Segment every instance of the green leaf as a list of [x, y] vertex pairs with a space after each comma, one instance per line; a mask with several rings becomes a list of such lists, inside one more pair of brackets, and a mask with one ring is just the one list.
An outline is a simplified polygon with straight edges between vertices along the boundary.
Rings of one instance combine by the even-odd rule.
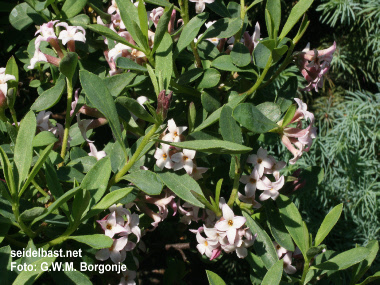
[[138, 2], [138, 8], [137, 6], [139, 21], [140, 25], [139, 26], [141, 29], [142, 34], [145, 36], [147, 43], [148, 41], [148, 23], [147, 12], [145, 6], [144, 1], [140, 0]]
[[93, 167], [97, 162], [96, 158], [91, 156], [84, 156], [86, 157], [82, 157], [71, 160], [67, 165], [67, 166], [72, 167], [83, 173], [88, 173]]
[[149, 114], [147, 110], [146, 110], [135, 100], [134, 99], [123, 96], [116, 98], [116, 103], [121, 105], [132, 113], [137, 117], [143, 120], [148, 122], [155, 123], [155, 119]]
[[124, 188], [113, 191], [109, 193], [105, 196], [94, 206], [91, 209], [87, 214], [82, 220], [84, 221], [92, 217], [93, 216], [98, 214], [102, 212], [128, 195], [133, 189], [132, 187], [127, 187], [129, 188]]
[[291, 105], [287, 111], [282, 121], [282, 122], [281, 126], [284, 127], [288, 125], [291, 121], [292, 120], [297, 109], [298, 108], [294, 105]]
[[48, 109], [52, 107], [58, 103], [65, 89], [66, 85], [66, 83], [63, 76], [58, 79], [58, 80], [55, 86], [43, 92], [36, 100], [31, 107], [31, 110], [33, 110], [37, 112]]
[[129, 181], [135, 185], [135, 186], [149, 195], [159, 195], [161, 192], [163, 187], [161, 179], [157, 176], [157, 174], [152, 172], [148, 170], [137, 170], [121, 178]]
[[87, 0], [66, 0], [63, 5], [61, 9], [61, 14], [62, 14], [64, 18], [71, 18], [75, 16], [80, 13], [86, 4]]
[[196, 68], [189, 70], [182, 74], [178, 79], [177, 83], [181, 85], [185, 85], [190, 83], [201, 77], [203, 73], [203, 69], [199, 68]]
[[343, 202], [335, 207], [327, 214], [322, 223], [316, 235], [314, 243], [316, 246], [322, 243], [325, 238], [329, 233], [335, 225], [339, 219], [342, 212], [343, 206]]
[[194, 150], [202, 152], [220, 154], [239, 154], [246, 153], [252, 151], [252, 148], [239, 144], [227, 141], [217, 140], [199, 140], [180, 142], [170, 142], [159, 140], [156, 141], [178, 147], [180, 148]]
[[19, 4], [13, 8], [9, 15], [9, 23], [16, 29], [20, 31], [25, 29], [29, 26], [34, 22], [40, 24], [44, 23], [44, 19], [30, 6], [26, 3], [22, 3], [20, 4]]
[[119, 74], [104, 78], [103, 81], [106, 84], [107, 88], [113, 97], [116, 97], [120, 95], [124, 90], [132, 81], [135, 78], [136, 74], [131, 72], [129, 72], [125, 73]]
[[54, 135], [54, 134], [48, 131], [42, 131], [35, 136], [32, 143], [33, 147], [39, 147], [48, 145], [52, 143], [56, 143], [58, 140]]
[[54, 261], [55, 261], [56, 257], [44, 257], [32, 263], [31, 266], [35, 269], [31, 271], [25, 270], [26, 271], [21, 271], [13, 283], [13, 285], [30, 285], [34, 283], [51, 265]]
[[285, 226], [292, 237], [294, 241], [301, 251], [304, 257], [306, 258], [306, 253], [309, 247], [309, 234], [306, 227], [304, 229], [302, 218], [297, 208], [291, 200], [287, 197], [283, 195], [279, 195], [279, 196], [276, 200], [279, 210], [281, 218], [285, 225]]
[[174, 7], [172, 4], [164, 13], [160, 18], [158, 23], [154, 37], [154, 42], [152, 50], [152, 54], [156, 51], [162, 41], [165, 34], [168, 30], [168, 25], [170, 21], [172, 12]]
[[268, 226], [274, 238], [279, 245], [283, 247], [289, 251], [293, 251], [295, 250], [294, 246], [293, 241], [284, 224], [280, 218], [280, 215], [278, 210], [274, 202], [270, 199], [269, 199], [264, 203], [265, 205], [265, 211], [268, 223]]
[[207, 270], [206, 271], [207, 277], [210, 285], [224, 285], [226, 284], [220, 276], [219, 276], [215, 273], [211, 271]]
[[234, 109], [233, 114], [234, 119], [240, 123], [244, 127], [253, 132], [258, 133], [265, 133], [269, 131], [278, 127], [276, 123], [267, 118], [263, 113], [261, 113], [259, 109], [249, 102], [240, 104]]
[[279, 0], [268, 0], [266, 5], [266, 9], [267, 9], [271, 17], [272, 25], [273, 36], [274, 34], [274, 30], [279, 31], [279, 27], [281, 22], [281, 1]]
[[234, 45], [230, 55], [233, 63], [238, 66], [241, 67], [247, 66], [247, 65], [251, 63], [251, 56], [250, 52], [246, 46], [243, 44], [238, 42], [234, 44]]
[[219, 94], [215, 92], [212, 91], [214, 90], [210, 90], [208, 91], [203, 91], [201, 96], [201, 100], [203, 108], [208, 112], [213, 112], [220, 108], [221, 107]]
[[87, 285], [93, 285], [93, 284], [87, 276], [79, 271], [57, 271], [50, 275], [54, 280], [55, 284], [60, 285], [74, 284]]
[[91, 197], [89, 191], [82, 189], [83, 190], [77, 192], [74, 197], [74, 202], [73, 200], [71, 215], [73, 219], [74, 223], [79, 223], [82, 217], [88, 210], [91, 199]]
[[378, 279], [380, 279], [380, 271], [377, 272], [373, 275], [369, 277], [368, 277], [361, 283], [356, 285], [363, 285], [368, 284]]
[[310, 267], [310, 270], [321, 269], [323, 270], [322, 274], [323, 274], [329, 271], [343, 270], [365, 259], [370, 253], [370, 252], [367, 248], [361, 247], [357, 247], [344, 252], [339, 254], [327, 261], [320, 264], [316, 265]]
[[193, 132], [196, 132], [202, 130], [207, 127], [217, 122], [219, 119], [222, 109], [222, 107], [220, 108], [214, 112], [209, 116], [196, 128], [195, 128]]
[[189, 128], [188, 132], [189, 134], [193, 131], [195, 123], [196, 117], [196, 108], [194, 102], [191, 102], [189, 105], [188, 118], [188, 122]]
[[138, 64], [132, 60], [128, 58], [123, 57], [119, 57], [116, 61], [116, 63], [117, 67], [128, 70], [135, 70], [145, 72], [147, 72], [147, 68], [143, 66]]
[[44, 218], [48, 215], [50, 214], [59, 207], [65, 203], [71, 198], [81, 189], [80, 187], [76, 187], [66, 192], [61, 196], [52, 204], [47, 208], [47, 212], [45, 214], [41, 215], [34, 220], [32, 224], [33, 224], [40, 220]]
[[12, 196], [18, 195], [17, 194], [17, 190], [14, 178], [12, 167], [8, 158], [2, 147], [0, 147], [0, 159], [2, 167], [2, 171], [4, 175], [7, 185]]
[[24, 221], [31, 221], [35, 219], [37, 217], [43, 214], [47, 211], [47, 209], [42, 207], [33, 207], [33, 208], [25, 210], [22, 214], [21, 212], [20, 218]]
[[210, 88], [215, 87], [219, 83], [221, 76], [220, 72], [217, 70], [212, 68], [208, 68], [204, 73], [202, 78], [197, 87], [197, 89]]
[[145, 0], [144, 2], [157, 5], [160, 6], [167, 7], [171, 7], [172, 4], [169, 2], [165, 0]]
[[186, 25], [181, 33], [174, 52], [174, 56], [175, 58], [189, 45], [194, 42], [194, 40], [198, 34], [199, 31], [208, 18], [209, 14], [205, 12], [195, 16], [195, 17], [191, 19], [187, 25]]
[[298, 86], [298, 81], [296, 76], [292, 76], [288, 78], [288, 79], [281, 87], [279, 91], [279, 96], [276, 101], [276, 103], [280, 106], [281, 110], [281, 112], [285, 112], [292, 104], [293, 100], [296, 95], [297, 90]]
[[273, 122], [277, 122], [280, 119], [281, 115], [281, 111], [278, 105], [274, 103], [269, 102], [265, 102], [256, 106], [256, 107], [262, 114]]
[[[9, 220], [8, 219], [9, 223], [0, 223], [0, 243], [2, 243], [5, 237], [8, 233], [11, 226], [11, 221]], [[0, 269], [0, 274], [2, 273]], [[1, 250], [0, 253], [1, 255]], [[0, 259], [1, 261], [1, 257]], [[1, 262], [0, 264], [1, 266]], [[3, 278], [3, 275], [2, 276]]]
[[267, 269], [266, 269], [264, 264], [260, 258], [254, 254], [252, 252], [248, 251], [248, 254], [246, 258], [245, 258], [249, 264], [251, 268], [253, 274], [250, 275], [252, 283], [253, 284], [261, 284], [262, 280], [267, 272]]
[[227, 71], [238, 72], [245, 72], [256, 73], [251, 66], [251, 65], [243, 67], [239, 67], [234, 65], [232, 61], [232, 59], [230, 55], [222, 55], [218, 57], [212, 62], [212, 66], [218, 69]]
[[89, 16], [88, 16], [84, 14], [80, 14], [72, 18], [68, 19], [67, 20], [68, 23], [73, 26], [81, 26], [85, 28], [86, 28], [87, 25], [90, 24], [90, 20]]
[[112, 97], [107, 88], [99, 77], [87, 71], [82, 70], [80, 73], [80, 80], [83, 88], [86, 94], [92, 105], [100, 111], [106, 118], [117, 141], [124, 147], [124, 144], [121, 133], [120, 124], [117, 113], [116, 107]]
[[366, 246], [366, 247], [370, 252], [370, 254], [362, 261], [354, 266], [352, 272], [352, 276], [351, 280], [350, 285], [352, 285], [358, 282], [362, 276], [366, 273], [375, 259], [378, 253], [379, 249], [379, 244], [377, 240], [371, 240]]
[[173, 51], [172, 53], [173, 43], [170, 34], [166, 32], [162, 40], [160, 45], [156, 51], [156, 58], [155, 56], [156, 62], [155, 71], [156, 75], [160, 82], [161, 77], [163, 84], [162, 89], [168, 90], [170, 81], [172, 75], [173, 69]]
[[78, 55], [74, 52], [68, 52], [63, 58], [60, 62], [59, 67], [61, 73], [65, 75], [69, 81], [72, 81], [78, 62]]
[[10, 88], [15, 88], [17, 92], [19, 77], [19, 73], [17, 64], [15, 59], [14, 56], [11, 56], [8, 61], [6, 65], [6, 66], [5, 74], [7, 74], [15, 76], [15, 80], [11, 80], [7, 81], [8, 86], [8, 90]]
[[109, 247], [111, 247], [113, 243], [113, 239], [103, 234], [95, 234], [91, 235], [73, 236], [68, 237], [70, 238], [68, 239], [76, 240], [75, 241], [86, 244], [95, 249], [111, 248]]
[[54, 143], [52, 143], [43, 150], [40, 155], [37, 161], [34, 165], [28, 176], [26, 181], [19, 192], [19, 197], [20, 197], [29, 185], [43, 165], [45, 161], [49, 156], [50, 153], [54, 146]]
[[250, 216], [250, 215], [243, 211], [243, 215], [246, 219], [246, 224], [250, 229], [252, 233], [257, 233], [257, 237], [253, 246], [258, 257], [259, 256], [267, 269], [270, 269], [278, 260], [278, 256], [272, 241], [266, 232], [261, 228], [259, 224], [254, 221]]
[[98, 24], [91, 24], [93, 25], [88, 25], [87, 28], [102, 35], [119, 43], [121, 43], [130, 47], [137, 50], [142, 51], [142, 49], [130, 43], [124, 38], [121, 36], [120, 36], [114, 31], [102, 25]]
[[224, 140], [239, 144], [243, 144], [243, 139], [240, 126], [237, 123], [234, 119], [233, 120], [232, 113], [233, 111], [231, 107], [227, 105], [224, 105], [221, 112], [219, 122], [221, 133]]
[[313, 0], [300, 0], [292, 9], [288, 18], [285, 24], [279, 37], [281, 41], [292, 29], [293, 27], [298, 21], [302, 16], [309, 8], [313, 2]]
[[204, 205], [200, 202], [191, 194], [191, 190], [197, 193], [202, 196], [204, 196], [202, 191], [200, 187], [196, 181], [191, 177], [187, 174], [183, 174], [181, 175], [176, 173], [170, 172], [163, 173], [158, 174], [164, 184], [180, 198], [193, 205], [204, 209]]
[[228, 38], [234, 35], [241, 29], [242, 25], [242, 20], [239, 18], [223, 18], [214, 23], [213, 25], [208, 28], [198, 40], [196, 44], [197, 46], [203, 39], [214, 38]]
[[280, 284], [281, 279], [283, 270], [283, 260], [278, 260], [268, 271], [264, 277], [264, 278], [261, 284], [264, 285], [276, 285]]
[[17, 276], [16, 272], [11, 270], [11, 264], [12, 260], [11, 253], [11, 248], [8, 244], [7, 246], [1, 247], [0, 250], [0, 273], [2, 284], [7, 285], [11, 285], [14, 280]]
[[269, 58], [271, 55], [271, 50], [266, 47], [265, 45], [260, 42], [259, 43], [255, 48], [253, 53], [254, 61], [258, 68], [264, 69], [267, 63]]
[[81, 188], [89, 192], [92, 199], [92, 204], [97, 203], [101, 199], [104, 194], [106, 190], [111, 173], [111, 165], [109, 157], [105, 157], [97, 162], [94, 166], [86, 175], [83, 180], [81, 184]]
[[308, 259], [309, 260], [310, 260], [315, 257], [315, 256], [319, 254], [325, 249], [326, 249], [326, 245], [319, 245], [321, 246], [316, 246], [310, 247], [307, 251], [306, 255]]
[[229, 11], [225, 5], [223, 1], [224, 0], [215, 0], [214, 2], [207, 5], [207, 7], [211, 9], [214, 12], [222, 17], [231, 17], [231, 15]]
[[33, 111], [29, 111], [21, 122], [19, 131], [17, 136], [15, 148], [14, 153], [14, 161], [17, 167], [19, 180], [19, 188], [27, 177], [32, 162], [33, 152], [33, 145], [32, 147], [33, 140], [36, 130], [36, 119]]

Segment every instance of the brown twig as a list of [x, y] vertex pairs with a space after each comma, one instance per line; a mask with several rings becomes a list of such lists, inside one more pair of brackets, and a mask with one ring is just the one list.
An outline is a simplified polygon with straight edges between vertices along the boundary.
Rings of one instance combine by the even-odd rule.
[[182, 257], [184, 262], [188, 261], [187, 260], [187, 258], [184, 252], [183, 253], [183, 249], [189, 249], [190, 247], [190, 243], [179, 243], [175, 244], [169, 244], [165, 245], [165, 249], [168, 250], [171, 248], [173, 248], [180, 252], [180, 253]]

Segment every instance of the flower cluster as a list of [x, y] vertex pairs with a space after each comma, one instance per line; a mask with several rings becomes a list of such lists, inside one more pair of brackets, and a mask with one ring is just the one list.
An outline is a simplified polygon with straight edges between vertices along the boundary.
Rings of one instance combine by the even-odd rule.
[[[307, 105], [297, 98], [293, 99], [297, 102], [298, 108], [289, 124], [283, 127], [283, 131], [281, 137], [283, 143], [294, 156], [289, 162], [291, 164], [295, 164], [296, 161], [302, 156], [303, 152], [308, 152], [312, 144], [313, 139], [315, 139], [317, 134], [317, 128], [313, 126], [314, 122], [314, 116], [311, 112], [307, 111]], [[310, 122], [306, 128], [302, 129], [302, 119]], [[289, 126], [296, 123], [296, 127], [291, 127]]]
[[[259, 198], [262, 201], [272, 198], [274, 200], [278, 197], [279, 191], [283, 186], [285, 181], [284, 176], [280, 176], [279, 170], [285, 167], [286, 163], [282, 161], [277, 161], [271, 156], [267, 154], [267, 151], [260, 147], [257, 154], [253, 154], [248, 157], [247, 162], [254, 166], [252, 171], [250, 175], [242, 175], [239, 181], [245, 184], [245, 196], [238, 192], [238, 196], [241, 201], [248, 204], [252, 204], [255, 209], [260, 208], [261, 204], [256, 201], [255, 198], [256, 189], [263, 190], [263, 192]], [[265, 177], [264, 174], [269, 175], [273, 175], [274, 179], [273, 183], [266, 175]]]
[[[254, 244], [255, 238], [249, 228], [244, 227], [246, 220], [244, 217], [235, 215], [230, 207], [225, 202], [222, 206], [222, 210], [223, 216], [215, 223], [213, 227], [206, 227], [205, 225], [196, 231], [196, 238], [198, 242], [197, 249], [202, 255], [204, 254], [211, 260], [217, 258], [222, 252], [229, 253], [235, 252], [239, 258], [245, 258], [248, 252], [247, 248]], [[206, 237], [202, 236], [203, 232]]]
[[[68, 50], [75, 53], [75, 41], [86, 42], [86, 33], [84, 28], [79, 26], [70, 26], [64, 22], [58, 23], [59, 19], [54, 21], [50, 21], [40, 26], [38, 31], [34, 34], [38, 35], [35, 41], [35, 51], [33, 56], [30, 61], [29, 69], [34, 69], [37, 62], [48, 62], [58, 66], [60, 62], [64, 55], [61, 46], [63, 45], [67, 45]], [[58, 54], [59, 58], [41, 52], [40, 48], [41, 42], [48, 42], [53, 49]], [[55, 31], [56, 27], [62, 27], [66, 29], [60, 31], [60, 32], [57, 38]], [[61, 43], [58, 41], [61, 40]]]
[[310, 50], [310, 46], [309, 42], [303, 51], [295, 54], [295, 62], [305, 79], [307, 80], [308, 84], [302, 91], [310, 91], [314, 88], [317, 93], [319, 88], [323, 88], [323, 78], [327, 73], [329, 71], [333, 55], [336, 49], [336, 43], [334, 42], [332, 46], [326, 49], [322, 50]]
[[[154, 156], [156, 160], [156, 165], [162, 170], [163, 168], [172, 169], [176, 171], [184, 168], [186, 172], [190, 175], [196, 180], [202, 178], [202, 174], [206, 172], [207, 168], [197, 166], [194, 160], [196, 152], [197, 151], [185, 149], [181, 149], [162, 143], [161, 148], [157, 148]], [[176, 124], [172, 118], [168, 122], [168, 126], [166, 131], [162, 139], [163, 141], [172, 142], [180, 142], [184, 140], [182, 133], [188, 128], [184, 126], [178, 128]]]
[[[103, 229], [105, 235], [113, 239], [113, 243], [111, 247], [99, 250], [95, 255], [96, 259], [103, 261], [110, 258], [115, 263], [119, 263], [125, 260], [127, 251], [131, 251], [135, 248], [141, 237], [141, 230], [139, 227], [139, 216], [133, 212], [133, 214], [127, 209], [122, 206], [113, 205], [109, 209], [110, 213], [101, 220], [97, 221]], [[129, 271], [123, 272], [123, 276], [121, 279], [121, 284], [136, 284], [132, 281], [136, 276], [136, 272], [127, 270]], [[137, 241], [135, 243], [131, 240]]]

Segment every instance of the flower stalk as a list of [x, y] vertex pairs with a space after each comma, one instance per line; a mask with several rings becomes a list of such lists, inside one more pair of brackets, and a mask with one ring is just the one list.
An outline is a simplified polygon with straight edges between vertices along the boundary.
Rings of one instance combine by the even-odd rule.
[[[61, 157], [64, 161], [66, 154], [69, 136], [69, 129], [71, 124], [72, 118], [70, 115], [71, 106], [73, 94], [73, 91], [72, 80], [67, 79], [67, 100], [66, 113], [65, 124], [63, 141], [62, 142]], [[59, 167], [63, 166], [64, 162], [62, 162], [59, 166]]]

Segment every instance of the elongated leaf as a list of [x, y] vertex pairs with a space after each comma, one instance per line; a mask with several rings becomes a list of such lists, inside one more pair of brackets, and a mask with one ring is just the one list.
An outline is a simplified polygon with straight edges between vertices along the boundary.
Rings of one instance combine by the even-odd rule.
[[123, 177], [123, 179], [127, 180], [134, 184], [135, 186], [149, 195], [159, 195], [161, 192], [163, 187], [161, 179], [154, 173], [148, 170], [139, 170], [137, 171], [131, 172], [131, 173]]
[[61, 11], [62, 15], [66, 18], [71, 18], [75, 16], [80, 13], [86, 4], [87, 0], [66, 0], [63, 5]]
[[268, 271], [264, 277], [264, 278], [261, 284], [264, 285], [276, 285], [280, 284], [281, 279], [283, 270], [283, 260], [278, 260]]
[[279, 37], [281, 41], [286, 35], [287, 35], [302, 16], [309, 8], [313, 2], [313, 0], [300, 0], [292, 9], [288, 18], [285, 24]]
[[53, 133], [52, 133], [48, 131], [42, 131], [35, 136], [33, 140], [33, 147], [39, 147], [48, 145], [52, 143], [56, 143], [58, 140]]
[[279, 28], [281, 20], [281, 1], [279, 0], [268, 0], [266, 5], [266, 9], [267, 9], [271, 17], [273, 33], [275, 29], [276, 30], [279, 31]]
[[276, 200], [279, 210], [281, 218], [285, 225], [285, 226], [296, 244], [300, 249], [304, 257], [306, 257], [306, 253], [309, 247], [309, 234], [306, 228], [304, 228], [302, 218], [297, 208], [294, 204], [289, 198], [281, 194]]
[[135, 100], [134, 99], [123, 96], [116, 99], [116, 102], [121, 105], [132, 113], [137, 117], [143, 120], [148, 122], [155, 123], [155, 121], [153, 117], [149, 114], [147, 110], [146, 110]]
[[181, 148], [199, 151], [201, 152], [221, 154], [239, 154], [246, 153], [252, 151], [252, 148], [247, 147], [243, 145], [227, 141], [215, 140], [198, 140], [181, 142], [175, 143], [177, 142], [168, 142], [159, 140], [160, 142]]
[[186, 47], [192, 43], [198, 34], [198, 33], [200, 29], [206, 21], [209, 15], [209, 14], [205, 12], [200, 14], [199, 14], [190, 20], [189, 22], [184, 28], [177, 43], [176, 48], [174, 53], [174, 57], [177, 57], [181, 51], [183, 51]]
[[17, 136], [14, 154], [14, 161], [17, 167], [19, 179], [19, 188], [27, 177], [32, 162], [33, 152], [33, 145], [32, 147], [33, 140], [36, 130], [36, 119], [33, 111], [29, 111], [21, 122], [19, 131]]
[[249, 103], [242, 103], [235, 108], [233, 112], [233, 117], [242, 125], [249, 130], [256, 133], [265, 133], [269, 131], [278, 127], [278, 125], [274, 122], [269, 119], [256, 108], [253, 104]]
[[160, 88], [167, 90], [169, 86], [170, 81], [173, 70], [173, 54], [172, 50], [173, 48], [173, 44], [171, 36], [166, 31], [160, 45], [156, 51], [156, 67], [155, 72], [158, 79], [162, 79], [163, 86]]
[[30, 285], [34, 283], [44, 272], [48, 270], [48, 269], [54, 261], [55, 261], [56, 257], [44, 257], [40, 259], [39, 259], [31, 264], [31, 265], [34, 270], [30, 271], [26, 270], [25, 271], [21, 271], [13, 283], [13, 285]]
[[104, 78], [103, 81], [106, 84], [107, 88], [113, 97], [116, 97], [120, 95], [123, 91], [132, 81], [136, 76], [136, 74], [131, 72], [129, 72], [125, 73], [119, 74]]
[[365, 285], [370, 283], [378, 279], [380, 279], [380, 271], [377, 272], [373, 275], [369, 277], [368, 277], [361, 283], [357, 285]]
[[211, 271], [207, 270], [206, 271], [207, 277], [210, 285], [224, 285], [226, 284], [220, 276], [219, 276], [215, 273]]
[[73, 200], [71, 215], [73, 219], [74, 223], [80, 223], [80, 221], [82, 217], [88, 210], [91, 199], [91, 197], [89, 191], [82, 189], [83, 190], [79, 191], [75, 194], [74, 201]]
[[71, 236], [68, 238], [88, 245], [95, 249], [111, 248], [109, 247], [111, 247], [113, 243], [113, 239], [103, 234], [95, 234], [91, 235], [75, 236]]
[[317, 269], [321, 269], [323, 270], [322, 274], [323, 274], [329, 271], [343, 270], [353, 265], [358, 263], [366, 258], [370, 253], [370, 251], [366, 248], [362, 247], [358, 247], [344, 252], [339, 254], [327, 261], [317, 265], [310, 267], [310, 270]]
[[193, 132], [195, 132], [200, 131], [209, 126], [217, 122], [219, 119], [222, 109], [222, 107], [215, 111], [208, 117], [196, 128], [195, 128]]
[[[357, 264], [353, 267], [352, 277], [350, 285], [357, 283], [360, 279], [367, 271], [368, 270], [375, 259], [378, 253], [379, 249], [379, 244], [377, 240], [371, 240], [366, 246], [366, 247], [370, 252], [370, 253], [364, 260]], [[380, 279], [380, 274], [379, 277]]]
[[10, 88], [15, 88], [17, 92], [19, 77], [19, 73], [17, 64], [15, 59], [14, 56], [11, 56], [7, 63], [6, 68], [5, 74], [7, 74], [15, 76], [15, 80], [11, 80], [7, 81], [8, 86], [8, 90]]
[[0, 250], [0, 271], [2, 284], [10, 285], [17, 276], [17, 273], [11, 270], [11, 266], [12, 258], [11, 253], [12, 249], [8, 244], [7, 246], [1, 247]]
[[0, 147], [0, 159], [5, 179], [7, 183], [7, 185], [12, 196], [18, 195], [17, 194], [17, 188], [15, 183], [14, 176], [13, 172], [12, 167], [8, 158], [2, 147]]
[[225, 18], [221, 19], [216, 22], [206, 30], [204, 34], [198, 39], [197, 44], [198, 45], [203, 39], [214, 38], [228, 38], [234, 35], [239, 31], [242, 26], [242, 20], [239, 18]]
[[200, 195], [204, 196], [202, 191], [197, 182], [191, 177], [187, 174], [180, 175], [176, 173], [170, 172], [160, 173], [158, 174], [161, 179], [165, 185], [179, 197], [184, 200], [195, 206], [199, 207], [204, 208], [204, 205], [197, 200], [191, 193], [190, 190], [194, 191]]
[[249, 277], [251, 277], [252, 284], [261, 284], [262, 280], [267, 272], [267, 269], [266, 269], [264, 264], [260, 258], [256, 255], [249, 251], [247, 256], [246, 259], [250, 266], [254, 274], [253, 274]]
[[224, 105], [221, 112], [219, 123], [222, 135], [224, 140], [227, 141], [233, 142], [238, 144], [242, 144], [243, 140], [243, 139], [240, 127], [234, 119], [233, 120], [232, 113], [233, 111], [231, 107], [227, 105]]
[[115, 104], [111, 95], [101, 79], [96, 75], [84, 70], [80, 71], [80, 80], [83, 88], [88, 98], [94, 107], [98, 109], [106, 118], [117, 141], [124, 147], [124, 144], [121, 133], [120, 125]]
[[205, 90], [207, 91], [203, 91], [201, 96], [201, 100], [203, 108], [208, 112], [213, 112], [220, 108], [221, 107], [219, 94], [215, 92], [212, 91], [214, 90]]
[[152, 50], [152, 54], [156, 51], [160, 44], [165, 34], [168, 30], [168, 25], [170, 21], [172, 12], [174, 7], [172, 4], [165, 12], [160, 18], [158, 23], [154, 37], [154, 42]]
[[160, 6], [166, 7], [170, 7], [172, 5], [169, 1], [163, 0], [148, 0], [144, 1], [144, 2], [157, 5]]
[[86, 175], [83, 180], [81, 184], [81, 188], [89, 191], [93, 204], [97, 203], [102, 197], [107, 187], [108, 183], [111, 173], [111, 165], [109, 157], [105, 157], [97, 162], [94, 166]]
[[119, 57], [116, 62], [117, 67], [128, 70], [135, 70], [145, 72], [147, 71], [146, 67], [142, 66], [138, 64], [132, 60], [128, 58], [123, 57]]
[[47, 211], [47, 209], [42, 207], [33, 207], [35, 208], [28, 209], [21, 213], [20, 218], [24, 221], [30, 221], [43, 214]]
[[137, 9], [138, 11], [138, 16], [140, 25], [139, 26], [141, 30], [142, 33], [146, 39], [147, 42], [148, 40], [148, 22], [147, 13], [144, 2], [145, 1], [139, 0]]
[[56, 85], [49, 89], [43, 92], [36, 100], [31, 107], [31, 110], [33, 110], [37, 112], [48, 109], [52, 107], [58, 103], [65, 89], [66, 83], [63, 76], [57, 81]]
[[185, 85], [190, 83], [194, 81], [200, 77], [203, 73], [203, 69], [199, 68], [195, 68], [188, 71], [187, 71], [180, 76], [177, 83], [181, 85]]
[[224, 0], [215, 0], [214, 2], [207, 5], [207, 7], [211, 9], [214, 12], [222, 17], [231, 17], [231, 15], [229, 11], [225, 5], [223, 1]]
[[43, 165], [45, 161], [49, 156], [50, 153], [54, 146], [54, 143], [52, 143], [43, 150], [28, 176], [27, 180], [26, 181], [19, 192], [19, 196], [23, 195], [22, 194], [26, 189], [37, 174]]
[[87, 214], [82, 220], [84, 221], [90, 218], [95, 215], [99, 214], [100, 213], [128, 195], [133, 189], [132, 187], [127, 187], [129, 188], [124, 188], [113, 191], [109, 193], [94, 206], [91, 209]]
[[271, 199], [270, 199], [265, 202], [265, 210], [268, 222], [268, 225], [271, 232], [274, 238], [279, 245], [283, 247], [289, 251], [293, 251], [295, 250], [294, 245], [292, 239], [285, 226], [283, 222], [280, 218], [280, 216], [279, 212], [274, 203]]
[[335, 225], [339, 219], [342, 212], [343, 206], [343, 202], [335, 207], [327, 214], [322, 223], [316, 235], [314, 244], [316, 246], [322, 243], [325, 238], [329, 233]]
[[253, 243], [254, 250], [255, 248], [256, 255], [260, 257], [265, 266], [268, 270], [278, 261], [278, 257], [272, 241], [268, 235], [247, 213], [243, 212], [243, 215], [246, 219], [246, 223], [249, 228], [253, 234], [258, 233], [254, 245]]
[[130, 43], [124, 38], [120, 36], [114, 31], [102, 25], [98, 24], [94, 24], [86, 26], [89, 28], [89, 29], [102, 35], [119, 43], [121, 43], [135, 49], [142, 51], [142, 49]]

